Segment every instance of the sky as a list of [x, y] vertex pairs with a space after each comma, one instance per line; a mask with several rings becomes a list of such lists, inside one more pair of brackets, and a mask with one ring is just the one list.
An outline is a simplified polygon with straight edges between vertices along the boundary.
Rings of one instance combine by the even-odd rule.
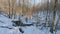
[[[48, 0], [34, 0], [30, 0], [30, 3], [33, 4], [34, 4], [34, 1], [35, 1], [35, 4], [42, 3], [46, 2]], [[16, 1], [18, 2], [19, 0]]]

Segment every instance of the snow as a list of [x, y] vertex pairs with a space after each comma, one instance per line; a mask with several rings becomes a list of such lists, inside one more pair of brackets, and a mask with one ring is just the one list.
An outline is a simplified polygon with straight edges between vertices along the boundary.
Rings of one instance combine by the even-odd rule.
[[[0, 15], [0, 21], [4, 22], [1, 24], [0, 25], [6, 26], [11, 26], [12, 24], [11, 20], [12, 22], [12, 20], [8, 18], [3, 16], [4, 15]], [[6, 25], [4, 25], [4, 24], [5, 24]]]
[[[14, 34], [12, 33], [16, 34], [20, 34], [18, 33], [22, 34], [23, 33], [19, 32], [18, 27], [13, 27], [12, 24], [11, 20], [12, 22], [12, 20], [2, 15], [0, 15], [0, 21], [2, 21], [3, 23], [0, 22], [0, 26], [6, 26], [11, 27], [12, 25], [13, 29], [3, 28], [0, 27], [0, 34]], [[33, 26], [29, 26], [31, 27], [23, 27], [21, 28], [25, 31], [24, 32], [23, 34], [36, 34], [34, 33], [39, 34], [40, 32], [40, 30]]]
[[[51, 29], [47, 28], [44, 27], [43, 30], [36, 27], [37, 26], [30, 26], [22, 27], [21, 25], [20, 29], [21, 27], [24, 32], [25, 33], [21, 33], [19, 30], [19, 27], [16, 27], [12, 26], [13, 22], [12, 23], [12, 19], [10, 19], [0, 14], [0, 33], [1, 34], [53, 34], [49, 32], [51, 31], [48, 31]], [[37, 22], [33, 19], [35, 18], [31, 19], [28, 19], [30, 23], [31, 22]], [[25, 17], [21, 17], [21, 20], [24, 20], [21, 22], [27, 23], [25, 21]], [[60, 30], [57, 30], [56, 34], [60, 34]], [[1, 27], [2, 26], [11, 28], [13, 29], [3, 28]], [[43, 26], [39, 27], [41, 28]]]

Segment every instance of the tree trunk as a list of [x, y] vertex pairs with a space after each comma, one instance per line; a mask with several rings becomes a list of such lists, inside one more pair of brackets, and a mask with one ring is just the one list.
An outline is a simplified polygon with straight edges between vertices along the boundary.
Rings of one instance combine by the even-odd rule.
[[50, 30], [51, 33], [53, 33], [54, 24], [55, 20], [56, 13], [57, 3], [58, 0], [55, 0], [55, 4], [53, 10], [53, 18]]
[[9, 19], [10, 17], [10, 0], [8, 0], [9, 8]]

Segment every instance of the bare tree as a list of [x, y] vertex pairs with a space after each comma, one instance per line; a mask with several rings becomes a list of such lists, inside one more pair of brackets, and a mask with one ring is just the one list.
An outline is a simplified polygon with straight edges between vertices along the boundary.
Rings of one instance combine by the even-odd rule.
[[9, 19], [10, 17], [10, 0], [8, 0], [9, 8]]
[[14, 4], [15, 0], [10, 1], [12, 2], [12, 15], [11, 18], [13, 16], [14, 8]]
[[57, 8], [56, 10], [57, 6], [57, 4], [58, 0], [55, 0], [55, 2], [53, 10], [53, 18], [50, 30], [51, 33], [53, 34], [54, 23], [55, 21], [56, 12]]

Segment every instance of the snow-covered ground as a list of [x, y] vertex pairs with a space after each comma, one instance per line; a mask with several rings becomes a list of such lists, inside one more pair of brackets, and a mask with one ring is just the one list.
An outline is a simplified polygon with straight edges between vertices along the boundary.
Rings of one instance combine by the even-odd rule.
[[[35, 26], [26, 26], [24, 27], [20, 26], [20, 29], [21, 27], [24, 32], [25, 33], [21, 33], [19, 30], [19, 27], [15, 27], [11, 24], [13, 24], [12, 19], [10, 19], [0, 14], [0, 34], [53, 34], [49, 32], [51, 31], [48, 31], [51, 29], [47, 28], [44, 27], [43, 30], [40, 29]], [[35, 22], [35, 20], [33, 19], [29, 19], [28, 23], [29, 22]], [[24, 23], [26, 23], [25, 20], [25, 18], [23, 17], [21, 17], [21, 21], [22, 19]], [[59, 29], [56, 33], [56, 34], [60, 34], [60, 30]], [[13, 29], [8, 29], [11, 28]], [[3, 26], [3, 27], [2, 28], [2, 26]]]

